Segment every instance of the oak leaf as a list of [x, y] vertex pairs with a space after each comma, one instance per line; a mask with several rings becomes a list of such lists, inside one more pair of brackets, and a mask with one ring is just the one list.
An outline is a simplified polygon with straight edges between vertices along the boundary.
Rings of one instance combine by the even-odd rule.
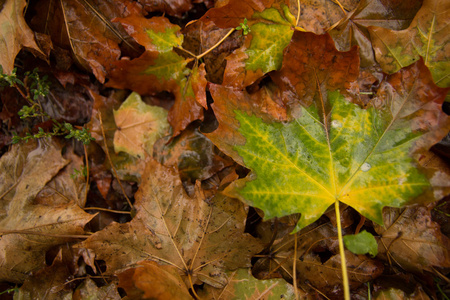
[[3, 73], [10, 74], [14, 67], [14, 61], [16, 56], [22, 48], [27, 48], [43, 56], [45, 55], [40, 49], [36, 43], [33, 32], [31, 30], [28, 26], [23, 16], [25, 7], [27, 4], [26, 0], [8, 0], [3, 2], [1, 6], [0, 17], [1, 38], [0, 41], [0, 64], [3, 68]]
[[223, 287], [226, 282], [224, 270], [250, 266], [250, 257], [261, 250], [259, 243], [250, 235], [243, 233], [245, 225], [246, 212], [243, 205], [239, 201], [221, 196], [217, 196], [207, 202], [202, 197], [198, 185], [194, 198], [189, 198], [185, 193], [181, 184], [178, 173], [171, 168], [166, 168], [152, 160], [147, 166], [137, 193], [135, 207], [138, 213], [131, 222], [126, 224], [113, 223], [102, 231], [96, 233], [86, 240], [84, 244], [87, 248], [94, 250], [98, 259], [106, 260], [107, 268], [106, 272], [110, 274], [120, 269], [133, 266], [143, 260], [150, 260], [175, 267], [185, 282], [199, 283], [204, 282], [216, 287]]

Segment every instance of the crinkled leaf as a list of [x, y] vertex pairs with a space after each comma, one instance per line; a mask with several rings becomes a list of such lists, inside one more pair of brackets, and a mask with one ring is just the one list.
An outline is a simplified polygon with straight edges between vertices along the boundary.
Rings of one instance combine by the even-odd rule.
[[[440, 110], [447, 90], [436, 87], [431, 81], [424, 64], [420, 62], [391, 77], [384, 83], [378, 98], [373, 102], [378, 106], [365, 109], [347, 101], [338, 91], [322, 90], [309, 107], [300, 107], [296, 119], [289, 123], [267, 122], [260, 118], [263, 113], [248, 108], [248, 104], [240, 105], [243, 101], [229, 104], [223, 93], [211, 90], [215, 102], [213, 108], [219, 121], [224, 120], [212, 137], [212, 141], [226, 153], [252, 170], [248, 177], [235, 182], [227, 189], [227, 193], [263, 210], [266, 219], [302, 212], [296, 231], [318, 219], [328, 207], [338, 201], [345, 203], [375, 222], [382, 224], [382, 207], [387, 206], [399, 207], [425, 192], [431, 197], [443, 195], [439, 193], [434, 194], [428, 178], [418, 170], [411, 155], [427, 149], [446, 135], [450, 127], [450, 119]], [[434, 175], [429, 179], [434, 183]]]
[[0, 31], [1, 35], [0, 42], [0, 64], [3, 68], [3, 73], [10, 74], [14, 67], [14, 61], [16, 56], [22, 48], [28, 48], [33, 50], [37, 53], [44, 55], [36, 43], [33, 32], [31, 30], [28, 26], [23, 16], [25, 7], [27, 4], [26, 0], [7, 0], [2, 2], [0, 16]]
[[[64, 235], [78, 235], [84, 233], [83, 226], [94, 217], [86, 213], [79, 207], [72, 202], [64, 205], [47, 203], [43, 205], [34, 203], [35, 197], [61, 168], [69, 162], [61, 157], [61, 148], [55, 143], [41, 138], [38, 143], [33, 141], [16, 145], [0, 159], [1, 177], [0, 194], [3, 195], [2, 204], [3, 204], [0, 222], [0, 232], [2, 236], [0, 240], [0, 280], [15, 282], [22, 282], [33, 272], [45, 267], [45, 253], [53, 247], [74, 240]], [[28, 233], [18, 233], [24, 230]]]
[[407, 28], [422, 4], [422, 0], [410, 1], [393, 1], [371, 0], [364, 0], [359, 2], [356, 8], [348, 13], [347, 17], [329, 32], [336, 44], [339, 51], [348, 51], [353, 45], [358, 45], [362, 66], [369, 66], [375, 64], [375, 59], [369, 32], [367, 26], [377, 26], [394, 30], [401, 30]]
[[153, 153], [153, 145], [156, 140], [168, 133], [169, 125], [167, 122], [167, 111], [161, 107], [146, 105], [141, 99], [138, 93], [132, 92], [118, 110], [114, 112], [114, 116], [117, 127], [114, 137], [114, 148], [116, 153], [122, 151], [138, 158], [144, 158], [146, 154], [151, 157]]
[[450, 268], [450, 240], [442, 233], [438, 224], [431, 220], [430, 208], [422, 206], [402, 209], [392, 209], [386, 210], [383, 216], [384, 222], [384, 226], [375, 226], [375, 230], [380, 236], [380, 241], [378, 249], [378, 257], [393, 261], [406, 271], [415, 272], [432, 271], [435, 267], [442, 268]]
[[208, 203], [204, 201], [198, 186], [194, 198], [189, 198], [185, 193], [181, 184], [178, 173], [171, 168], [166, 168], [152, 160], [148, 165], [136, 196], [136, 203], [137, 215], [130, 223], [124, 224], [113, 223], [103, 230], [93, 235], [85, 242], [85, 246], [95, 251], [97, 258], [105, 260], [108, 266], [107, 273], [111, 273], [119, 269], [133, 265], [143, 260], [150, 260], [174, 266], [185, 281], [188, 281], [187, 274], [192, 277], [193, 283], [202, 281], [217, 287], [222, 287], [226, 282], [223, 272], [224, 270], [250, 266], [250, 259], [252, 255], [260, 251], [261, 247], [257, 241], [249, 235], [244, 233], [246, 214], [244, 207], [239, 201], [221, 196], [217, 196]]
[[352, 235], [347, 235], [343, 237], [346, 248], [355, 254], [369, 254], [373, 257], [377, 255], [378, 249], [378, 245], [373, 235], [368, 232], [364, 230], [358, 234]]
[[165, 91], [173, 93], [175, 97], [175, 103], [169, 112], [169, 122], [174, 130], [173, 134], [177, 135], [191, 122], [198, 119], [203, 119], [203, 107], [197, 102], [206, 103], [206, 84], [204, 66], [196, 67], [192, 70], [185, 66], [193, 59], [185, 59], [173, 51], [173, 47], [182, 43], [184, 37], [179, 34], [180, 27], [171, 24], [163, 17], [155, 17], [150, 20], [133, 16], [121, 20], [127, 31], [147, 49], [140, 57], [130, 61], [123, 60], [116, 63], [116, 67], [110, 74], [110, 80], [108, 86], [124, 89], [130, 89], [142, 95], [150, 95]]
[[448, 56], [450, 52], [449, 46], [449, 33], [448, 35], [450, 2], [445, 0], [425, 0], [421, 8], [410, 25], [408, 29], [400, 31], [389, 30], [385, 28], [373, 27], [369, 28], [374, 47], [376, 58], [382, 67], [384, 72], [391, 74], [396, 72], [401, 68], [408, 66], [422, 57], [426, 65], [430, 70], [436, 84], [441, 87], [450, 87], [450, 61]]

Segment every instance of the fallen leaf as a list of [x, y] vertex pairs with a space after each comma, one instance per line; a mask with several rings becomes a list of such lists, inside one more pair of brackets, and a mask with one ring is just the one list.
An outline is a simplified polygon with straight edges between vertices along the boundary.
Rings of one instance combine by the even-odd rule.
[[195, 196], [192, 200], [185, 194], [178, 175], [172, 168], [166, 168], [152, 160], [147, 166], [137, 194], [135, 194], [137, 215], [130, 223], [124, 224], [113, 223], [103, 230], [94, 234], [84, 242], [85, 247], [94, 250], [98, 259], [105, 260], [107, 267], [106, 273], [110, 274], [120, 269], [134, 266], [142, 260], [152, 260], [161, 264], [174, 266], [185, 282], [199, 283], [203, 282], [216, 287], [223, 287], [226, 283], [226, 276], [222, 273], [226, 270], [250, 266], [250, 257], [261, 250], [259, 243], [250, 235], [243, 233], [245, 225], [246, 212], [243, 205], [239, 201], [221, 196], [217, 196], [208, 203], [203, 200], [198, 185]]
[[153, 261], [143, 261], [135, 268], [128, 269], [118, 274], [119, 282], [118, 286], [124, 289], [130, 299], [159, 299], [161, 300], [170, 299], [191, 300], [192, 298], [178, 271], [178, 269], [170, 265], [159, 265]]
[[0, 196], [2, 195], [2, 204], [3, 213], [0, 220], [0, 232], [2, 236], [0, 243], [0, 279], [19, 283], [24, 281], [30, 273], [45, 267], [45, 252], [54, 246], [68, 242], [73, 241], [72, 235], [80, 235], [84, 233], [83, 226], [94, 217], [86, 213], [79, 207], [72, 202], [62, 205], [45, 205], [33, 204], [35, 197], [44, 187], [68, 162], [61, 155], [61, 147], [50, 140], [40, 139], [38, 143], [32, 141], [26, 144], [22, 143], [14, 146], [11, 150], [0, 158], [0, 169], [4, 170], [1, 174]]
[[114, 148], [116, 153], [122, 151], [141, 159], [147, 156], [151, 157], [153, 153], [153, 145], [156, 140], [169, 133], [170, 126], [167, 122], [167, 111], [160, 107], [147, 105], [142, 100], [138, 93], [132, 92], [122, 104], [118, 110], [113, 112], [117, 128], [114, 135]]
[[387, 209], [383, 215], [384, 226], [375, 225], [375, 230], [380, 236], [380, 240], [378, 248], [378, 257], [397, 265], [409, 272], [420, 273], [427, 271], [433, 272], [434, 268], [450, 268], [450, 241], [440, 230], [439, 225], [431, 220], [431, 213], [429, 208], [421, 206], [402, 209]]
[[408, 27], [422, 4], [422, 0], [410, 1], [406, 2], [400, 1], [363, 0], [358, 3], [356, 8], [347, 13], [347, 17], [331, 30], [328, 31], [336, 44], [336, 48], [340, 51], [349, 51], [353, 45], [358, 45], [362, 67], [366, 67], [375, 64], [375, 58], [369, 32], [367, 26], [377, 26], [394, 30], [401, 30]]
[[138, 2], [143, 5], [144, 9], [148, 12], [152, 13], [153, 12], [162, 12], [169, 15], [181, 18], [185, 12], [191, 10], [195, 1], [189, 0], [173, 0], [169, 1], [159, 0], [139, 0]]
[[321, 98], [326, 97], [327, 90], [337, 90], [346, 95], [353, 95], [351, 90], [353, 82], [358, 78], [359, 72], [359, 64], [358, 51], [356, 47], [347, 52], [341, 52], [336, 50], [334, 42], [328, 34], [319, 36], [312, 33], [295, 32], [291, 42], [286, 50], [282, 69], [278, 72], [271, 74], [272, 78], [281, 89], [282, 93], [282, 98], [292, 115], [296, 116], [301, 105], [308, 106], [314, 103], [313, 105], [320, 105], [320, 102], [314, 100]]
[[[211, 92], [215, 102], [213, 108], [220, 124], [211, 140], [225, 153], [252, 170], [246, 178], [233, 182], [224, 192], [262, 210], [266, 219], [297, 213], [303, 213], [295, 231], [315, 221], [337, 200], [352, 207], [369, 219], [382, 224], [382, 207], [387, 206], [401, 207], [422, 193], [427, 200], [442, 196], [442, 192], [433, 193], [433, 186], [438, 190], [446, 183], [435, 178], [436, 173], [426, 176], [418, 170], [411, 155], [418, 159], [419, 153], [427, 150], [446, 135], [450, 127], [450, 119], [440, 110], [447, 91], [430, 84], [429, 74], [420, 62], [387, 79], [374, 104], [377, 108], [362, 109], [357, 105], [349, 102], [337, 91], [327, 91], [317, 82], [317, 94], [312, 105], [300, 108], [297, 119], [289, 123], [267, 122], [259, 117], [265, 114], [237, 101], [232, 103], [222, 94]], [[297, 72], [301, 85], [304, 74]], [[330, 78], [328, 71], [320, 76]], [[391, 96], [385, 95], [389, 91]]]
[[164, 91], [172, 92], [175, 97], [175, 103], [169, 112], [169, 122], [173, 129], [173, 136], [177, 135], [193, 121], [198, 119], [203, 120], [203, 109], [196, 99], [200, 97], [199, 103], [206, 103], [206, 80], [203, 66], [195, 67], [191, 70], [186, 66], [192, 59], [185, 59], [173, 51], [173, 47], [181, 46], [184, 37], [179, 33], [181, 27], [171, 24], [165, 17], [155, 17], [148, 19], [133, 16], [120, 20], [130, 35], [134, 37], [138, 43], [144, 46], [146, 50], [140, 57], [130, 61], [124, 60], [115, 63], [116, 67], [109, 73], [110, 80], [107, 85], [114, 88], [130, 89], [142, 95], [152, 95]]
[[251, 31], [246, 37], [243, 47], [237, 50], [227, 58], [227, 65], [224, 76], [223, 85], [236, 87], [242, 89], [251, 84], [268, 72], [281, 69], [283, 58], [283, 52], [290, 42], [294, 31], [293, 17], [289, 11], [289, 8], [283, 4], [276, 3], [271, 7], [266, 9], [261, 12], [256, 12], [247, 20]]
[[24, 13], [24, 9], [27, 4], [27, 0], [6, 0], [1, 4], [0, 19], [1, 36], [0, 43], [0, 64], [3, 68], [3, 73], [10, 75], [14, 67], [14, 61], [16, 56], [22, 48], [27, 48], [37, 54], [41, 54], [45, 58], [44, 54], [40, 49], [36, 43], [33, 33], [26, 23], [23, 15]]
[[[250, 269], [239, 269], [232, 272], [227, 272], [228, 278], [228, 283], [223, 289], [219, 289], [208, 286], [205, 288], [199, 296], [203, 299], [212, 299], [216, 300], [223, 299], [232, 299], [237, 300], [242, 299], [251, 300], [262, 299], [260, 300], [279, 299], [294, 299], [295, 297], [294, 287], [282, 279], [258, 280], [252, 276]], [[298, 295], [303, 299], [306, 297], [306, 293], [298, 289]]]
[[449, 23], [448, 13], [450, 9], [450, 2], [443, 0], [425, 0], [421, 8], [408, 28], [401, 31], [396, 31], [384, 28], [374, 27], [369, 27], [370, 34], [373, 42], [376, 58], [385, 73], [391, 74], [396, 72], [400, 69], [408, 66], [418, 60], [422, 57], [426, 66], [430, 69], [434, 82], [441, 87], [450, 87], [450, 62], [448, 56], [450, 52], [449, 43], [448, 27]]

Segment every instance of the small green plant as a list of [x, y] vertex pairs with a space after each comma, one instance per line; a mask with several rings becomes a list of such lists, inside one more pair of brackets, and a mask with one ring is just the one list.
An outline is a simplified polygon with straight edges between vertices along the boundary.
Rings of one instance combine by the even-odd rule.
[[81, 176], [83, 177], [87, 177], [87, 167], [85, 166], [80, 169], [82, 170], [79, 170], [75, 168], [74, 169], [72, 174], [70, 174], [70, 176], [72, 179], [76, 179], [76, 178]]
[[242, 33], [244, 36], [249, 34], [251, 31], [250, 27], [247, 24], [247, 19], [245, 18], [243, 23], [239, 23], [241, 24], [237, 27], [236, 26], [236, 30], [242, 30]]
[[94, 139], [87, 130], [86, 128], [78, 129], [71, 124], [66, 122], [61, 123], [48, 115], [43, 109], [39, 100], [40, 97], [44, 97], [48, 95], [50, 87], [47, 75], [40, 77], [37, 67], [31, 72], [25, 72], [23, 81], [18, 78], [16, 73], [17, 71], [15, 67], [10, 75], [4, 74], [2, 66], [0, 66], [0, 86], [7, 86], [15, 88], [27, 101], [30, 105], [25, 105], [18, 113], [21, 119], [34, 118], [41, 118], [42, 121], [49, 120], [53, 123], [52, 132], [47, 132], [41, 127], [38, 128], [38, 132], [34, 134], [27, 132], [24, 136], [20, 136], [14, 133], [12, 140], [13, 144], [23, 141], [27, 142], [28, 140], [54, 136], [65, 136], [66, 139], [73, 138], [82, 142], [86, 145], [90, 143]]

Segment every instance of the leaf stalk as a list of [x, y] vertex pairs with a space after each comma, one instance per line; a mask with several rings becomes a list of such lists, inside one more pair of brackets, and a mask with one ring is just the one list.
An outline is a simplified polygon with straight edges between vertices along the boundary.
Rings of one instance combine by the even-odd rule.
[[344, 245], [342, 233], [342, 229], [341, 222], [339, 204], [339, 200], [336, 199], [335, 204], [335, 210], [337, 226], [338, 235], [339, 247], [341, 262], [342, 275], [343, 279], [344, 296], [345, 300], [350, 300], [350, 295], [349, 284], [347, 268], [345, 254], [344, 249]]

